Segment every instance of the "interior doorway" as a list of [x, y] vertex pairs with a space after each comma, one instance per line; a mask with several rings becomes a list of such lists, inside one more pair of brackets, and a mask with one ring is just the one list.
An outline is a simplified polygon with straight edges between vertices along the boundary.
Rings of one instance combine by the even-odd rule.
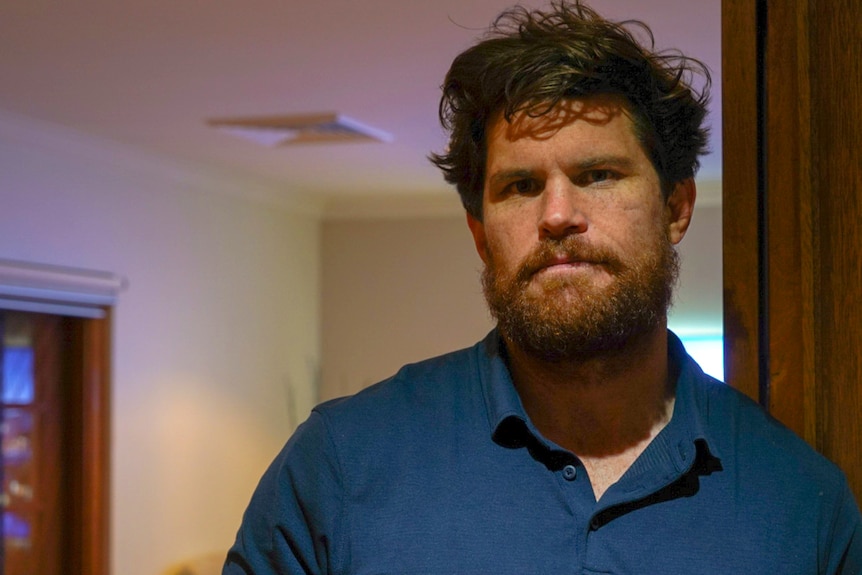
[[104, 320], [0, 309], [0, 433], [2, 437], [2, 496], [3, 520], [0, 575], [106, 573], [107, 555], [107, 429], [106, 344]]

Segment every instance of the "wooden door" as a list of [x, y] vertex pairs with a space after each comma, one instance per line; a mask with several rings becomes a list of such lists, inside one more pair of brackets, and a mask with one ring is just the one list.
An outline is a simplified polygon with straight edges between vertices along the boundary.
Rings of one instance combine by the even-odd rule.
[[94, 320], [33, 313], [0, 310], [0, 431], [2, 435], [2, 501], [3, 511], [1, 575], [59, 575], [85, 573], [99, 575], [107, 573], [107, 436], [106, 404], [102, 386], [103, 338], [94, 337]]
[[862, 500], [862, 225], [862, 65], [862, 2], [855, 0], [723, 0], [723, 190], [726, 380], [760, 401], [770, 412], [843, 468], [858, 499]]

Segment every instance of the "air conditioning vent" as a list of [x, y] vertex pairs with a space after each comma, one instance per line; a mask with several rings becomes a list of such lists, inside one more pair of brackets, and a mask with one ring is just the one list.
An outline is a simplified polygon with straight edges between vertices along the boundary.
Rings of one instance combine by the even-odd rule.
[[207, 121], [208, 125], [225, 132], [268, 146], [276, 146], [321, 143], [374, 142], [390, 142], [394, 139], [389, 133], [363, 124], [345, 116], [335, 113], [212, 119]]

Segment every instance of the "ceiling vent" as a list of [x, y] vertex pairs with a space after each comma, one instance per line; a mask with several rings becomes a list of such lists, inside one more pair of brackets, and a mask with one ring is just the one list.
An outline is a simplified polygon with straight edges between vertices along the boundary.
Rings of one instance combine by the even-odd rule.
[[251, 140], [262, 145], [271, 146], [293, 145], [319, 143], [375, 142], [390, 142], [394, 139], [389, 133], [370, 127], [348, 117], [335, 113], [212, 119], [207, 121], [208, 125], [228, 133]]

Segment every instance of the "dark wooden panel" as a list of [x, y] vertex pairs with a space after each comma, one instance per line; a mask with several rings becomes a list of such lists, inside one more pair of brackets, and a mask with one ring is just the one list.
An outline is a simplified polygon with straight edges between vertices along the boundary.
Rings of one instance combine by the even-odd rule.
[[81, 554], [82, 573], [97, 575], [108, 575], [109, 571], [110, 495], [110, 409], [111, 402], [110, 387], [110, 342], [111, 310], [106, 310], [107, 317], [97, 320], [84, 320], [82, 328], [83, 343], [82, 376], [84, 381], [81, 411], [82, 416], [83, 446], [82, 492], [86, 502], [82, 511], [83, 536]]
[[862, 499], [862, 226], [862, 66], [862, 35], [858, 26], [862, 19], [862, 4], [857, 0], [811, 2], [812, 60], [812, 130], [815, 136], [812, 152], [819, 204], [820, 238], [818, 258], [821, 285], [820, 296], [822, 335], [820, 350], [823, 368], [818, 381], [818, 441], [821, 451], [845, 470], [858, 498]]
[[820, 2], [816, 0], [723, 0], [724, 139], [724, 232], [726, 357], [730, 382], [750, 394], [765, 398], [768, 409], [844, 470], [857, 497], [862, 499], [862, 225], [862, 52], [862, 2], [847, 0]]
[[758, 320], [758, 295], [759, 291], [758, 268], [758, 133], [756, 1], [752, 0], [723, 0], [722, 7], [723, 172], [723, 242], [725, 369], [727, 382], [757, 400], [759, 396]]
[[807, 19], [807, 0], [770, 2], [766, 14], [768, 31], [765, 48], [765, 91], [766, 128], [764, 137], [767, 208], [768, 294], [769, 364], [769, 411], [816, 447], [815, 416], [815, 350], [817, 329], [813, 305], [816, 300], [813, 255], [814, 229], [810, 166], [810, 120], [809, 57]]
[[103, 319], [69, 318], [67, 344], [70, 348], [70, 364], [68, 368], [69, 392], [69, 426], [67, 433], [70, 437], [67, 465], [69, 469], [66, 480], [73, 495], [68, 515], [73, 527], [69, 534], [69, 573], [85, 573], [91, 575], [109, 575], [110, 507], [110, 310], [106, 310], [107, 316]]

